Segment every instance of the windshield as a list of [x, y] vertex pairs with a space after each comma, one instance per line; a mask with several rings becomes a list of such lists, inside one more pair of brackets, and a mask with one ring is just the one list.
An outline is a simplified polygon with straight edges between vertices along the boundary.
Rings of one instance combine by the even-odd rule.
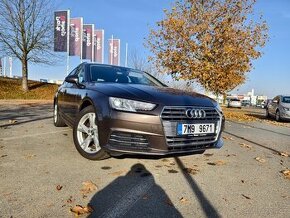
[[290, 103], [290, 96], [286, 96], [282, 97], [282, 102], [285, 103]]
[[144, 72], [122, 67], [109, 66], [91, 65], [90, 68], [90, 72], [91, 80], [92, 82], [101, 83], [113, 83], [134, 84], [139, 84], [143, 85], [156, 86], [162, 87], [166, 86], [152, 76]]

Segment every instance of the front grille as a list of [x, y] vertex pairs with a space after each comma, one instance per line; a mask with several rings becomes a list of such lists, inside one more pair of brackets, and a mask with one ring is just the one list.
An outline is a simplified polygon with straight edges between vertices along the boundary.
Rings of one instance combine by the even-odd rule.
[[[168, 148], [170, 151], [175, 150], [196, 150], [209, 148], [214, 146], [215, 141], [216, 142], [221, 122], [220, 115], [216, 109], [211, 107], [164, 107], [161, 117]], [[216, 131], [212, 134], [196, 135], [177, 135], [177, 127], [178, 123], [184, 124], [187, 123], [193, 124], [196, 123], [214, 123], [216, 127]], [[203, 109], [206, 113], [206, 117], [202, 118], [188, 118], [186, 115], [186, 110], [193, 109]]]
[[142, 135], [138, 134], [134, 134], [121, 132], [117, 132], [115, 131], [110, 135], [109, 144], [116, 147], [125, 148], [143, 149], [148, 148], [148, 147], [149, 144], [147, 139]]
[[[161, 116], [163, 121], [192, 121], [192, 119], [187, 117], [186, 114], [186, 110], [191, 109], [193, 109], [193, 107], [166, 107], [163, 110], [162, 114]], [[217, 121], [220, 119], [220, 115], [219, 114], [215, 108], [207, 107], [194, 107], [196, 109], [201, 109], [205, 111], [206, 112], [206, 116], [205, 118], [193, 119], [196, 121], [200, 120]]]

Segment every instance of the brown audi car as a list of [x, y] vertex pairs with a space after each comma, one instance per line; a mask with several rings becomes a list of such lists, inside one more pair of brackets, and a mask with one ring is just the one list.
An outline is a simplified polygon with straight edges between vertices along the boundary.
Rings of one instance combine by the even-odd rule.
[[70, 125], [73, 129], [73, 137], [76, 148], [81, 155], [92, 160], [100, 160], [110, 156], [126, 154], [161, 155], [202, 153], [207, 149], [222, 147], [223, 143], [221, 135], [224, 125], [224, 116], [217, 102], [203, 95], [192, 92], [187, 92], [170, 88], [165, 85], [147, 73], [141, 71], [123, 67], [90, 63], [83, 63], [77, 67], [65, 78], [65, 82], [59, 87], [54, 99], [54, 126], [61, 126]]

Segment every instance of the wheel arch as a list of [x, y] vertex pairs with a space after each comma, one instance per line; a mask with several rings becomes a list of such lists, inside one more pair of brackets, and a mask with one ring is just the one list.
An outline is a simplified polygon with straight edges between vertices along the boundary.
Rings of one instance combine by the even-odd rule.
[[79, 106], [78, 110], [79, 112], [85, 108], [89, 106], [93, 106], [95, 109], [96, 111], [96, 108], [93, 102], [90, 98], [84, 98], [82, 101], [82, 102]]

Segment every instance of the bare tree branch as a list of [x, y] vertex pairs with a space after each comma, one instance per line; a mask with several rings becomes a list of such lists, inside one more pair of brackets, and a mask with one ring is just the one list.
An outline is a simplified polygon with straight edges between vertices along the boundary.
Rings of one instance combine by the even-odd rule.
[[28, 62], [50, 64], [56, 61], [52, 52], [53, 50], [53, 17], [52, 12], [54, 8], [51, 0], [0, 0], [0, 44], [0, 56], [12, 56], [18, 58], [22, 64], [22, 73], [23, 81], [22, 86], [24, 90], [28, 90], [27, 80], [28, 78]]

